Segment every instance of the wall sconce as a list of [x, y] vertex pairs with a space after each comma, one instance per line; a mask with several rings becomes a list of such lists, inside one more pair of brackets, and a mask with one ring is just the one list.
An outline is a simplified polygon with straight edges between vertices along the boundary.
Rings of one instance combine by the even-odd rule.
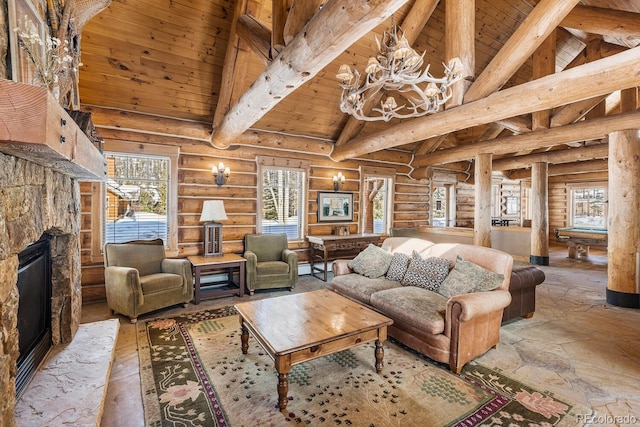
[[230, 168], [224, 166], [223, 162], [220, 162], [218, 166], [213, 166], [212, 172], [216, 180], [216, 184], [219, 186], [225, 185], [230, 175]]
[[333, 176], [333, 180], [334, 190], [335, 192], [339, 191], [340, 187], [344, 184], [345, 180], [345, 176], [340, 172], [338, 174]]
[[228, 220], [224, 207], [223, 200], [207, 200], [203, 202], [202, 214], [201, 212], [200, 222], [205, 222], [204, 227], [204, 249], [203, 254], [205, 257], [214, 256], [222, 256], [222, 225], [217, 221]]

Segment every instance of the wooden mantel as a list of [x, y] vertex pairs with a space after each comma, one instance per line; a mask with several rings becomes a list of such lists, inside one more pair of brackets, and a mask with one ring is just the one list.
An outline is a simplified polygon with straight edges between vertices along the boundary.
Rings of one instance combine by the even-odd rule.
[[29, 160], [33, 162], [81, 180], [94, 181], [106, 179], [106, 163], [103, 155], [91, 142], [47, 89], [6, 80], [0, 80], [0, 152]]

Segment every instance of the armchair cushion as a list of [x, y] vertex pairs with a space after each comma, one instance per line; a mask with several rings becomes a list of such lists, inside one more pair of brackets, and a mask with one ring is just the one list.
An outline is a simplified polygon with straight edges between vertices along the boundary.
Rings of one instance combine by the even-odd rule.
[[256, 267], [257, 273], [259, 275], [287, 274], [289, 271], [289, 266], [286, 262], [280, 261], [267, 261], [263, 262], [259, 262]]
[[176, 274], [164, 273], [156, 273], [140, 277], [140, 282], [143, 294], [148, 294], [163, 291], [172, 288], [181, 288], [183, 285], [182, 277]]
[[288, 249], [287, 234], [249, 234], [245, 236], [245, 250], [249, 250], [255, 254], [259, 262], [270, 261], [282, 261], [282, 252], [284, 249]]
[[[161, 239], [146, 241], [139, 241], [123, 243], [110, 243], [105, 249], [105, 263], [110, 266], [122, 266], [134, 268], [143, 276], [155, 273], [162, 271], [161, 267], [162, 261], [165, 257], [164, 246]], [[145, 245], [143, 251], [139, 245]]]

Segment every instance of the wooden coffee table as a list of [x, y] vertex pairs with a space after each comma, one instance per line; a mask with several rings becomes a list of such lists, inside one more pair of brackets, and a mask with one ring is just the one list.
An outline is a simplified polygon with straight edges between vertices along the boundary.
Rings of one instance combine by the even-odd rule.
[[275, 367], [278, 373], [278, 403], [280, 410], [284, 411], [287, 405], [288, 383], [288, 375], [293, 365], [342, 351], [366, 343], [375, 341], [374, 357], [376, 372], [381, 373], [384, 353], [383, 344], [387, 337], [387, 327], [394, 321], [328, 289], [240, 303], [235, 305], [240, 317], [241, 331], [241, 345], [243, 354], [247, 354], [249, 333], [253, 336], [275, 362]]

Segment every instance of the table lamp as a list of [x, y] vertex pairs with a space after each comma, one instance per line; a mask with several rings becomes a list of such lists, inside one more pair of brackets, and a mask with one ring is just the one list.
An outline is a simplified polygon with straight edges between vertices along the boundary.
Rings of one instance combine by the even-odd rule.
[[204, 200], [200, 221], [200, 222], [204, 222], [204, 249], [203, 254], [205, 257], [214, 256], [222, 256], [222, 225], [217, 221], [228, 220], [224, 207], [223, 200]]

